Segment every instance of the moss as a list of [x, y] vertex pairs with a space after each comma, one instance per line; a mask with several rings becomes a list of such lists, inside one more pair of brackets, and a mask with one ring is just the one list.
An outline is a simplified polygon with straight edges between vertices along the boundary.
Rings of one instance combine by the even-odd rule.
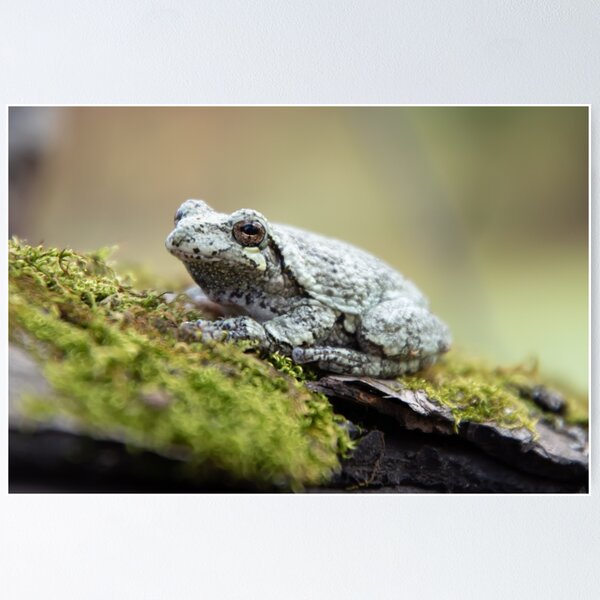
[[[314, 368], [297, 365], [277, 352], [263, 360], [245, 352], [252, 344], [206, 344], [180, 335], [179, 323], [203, 316], [190, 308], [187, 297], [181, 296], [167, 303], [164, 294], [151, 290], [137, 291], [128, 277], [118, 275], [106, 264], [110, 249], [88, 254], [29, 245], [14, 240], [9, 243], [9, 318], [11, 339], [37, 356], [55, 392], [55, 398], [30, 398], [25, 407], [31, 417], [66, 416], [76, 419], [82, 428], [98, 436], [118, 437], [133, 448], [142, 447], [187, 459], [187, 476], [196, 478], [215, 471], [235, 480], [249, 481], [267, 487], [279, 486], [296, 490], [327, 481], [352, 446], [348, 433], [324, 396], [307, 391], [303, 383], [318, 376]], [[539, 418], [552, 418], [527, 398], [543, 383], [534, 364], [502, 369], [452, 353], [432, 369], [400, 380], [407, 388], [425, 391], [430, 397], [449, 407], [457, 423], [493, 421], [506, 428], [525, 427], [533, 431]], [[568, 393], [566, 421], [587, 424], [587, 398]]]
[[[505, 428], [517, 428], [524, 427], [535, 433], [535, 423], [542, 418], [553, 420], [555, 416], [542, 410], [530, 399], [535, 389], [546, 384], [540, 377], [536, 362], [520, 364], [513, 367], [492, 367], [481, 360], [466, 358], [458, 353], [453, 352], [427, 371], [413, 376], [404, 377], [400, 380], [405, 387], [414, 390], [423, 390], [431, 398], [450, 408], [457, 428], [462, 421], [483, 422], [494, 422]], [[580, 395], [568, 392], [565, 416], [568, 423], [587, 424], [587, 400]]]
[[294, 362], [291, 358], [276, 352], [267, 356], [267, 360], [279, 371], [286, 374], [300, 382], [311, 381], [318, 379], [317, 371], [309, 365], [300, 365]]
[[76, 419], [82, 428], [93, 434], [122, 438], [126, 443], [185, 458], [192, 477], [202, 476], [208, 467], [237, 480], [294, 489], [326, 481], [339, 466], [339, 456], [347, 452], [351, 442], [325, 397], [308, 392], [299, 381], [302, 371], [276, 356], [272, 361], [280, 370], [231, 344], [207, 344], [179, 339], [178, 323], [200, 317], [181, 297], [167, 304], [159, 292], [134, 290], [130, 282], [117, 275], [106, 263], [109, 250], [84, 255], [73, 251], [30, 246], [13, 239], [9, 245], [9, 314], [11, 339], [31, 351], [43, 364], [46, 377], [55, 391], [55, 398], [29, 398], [25, 408], [32, 417], [64, 415]]

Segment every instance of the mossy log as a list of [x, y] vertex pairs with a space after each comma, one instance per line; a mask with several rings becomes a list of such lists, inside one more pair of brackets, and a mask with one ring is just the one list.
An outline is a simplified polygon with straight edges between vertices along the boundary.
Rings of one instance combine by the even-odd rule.
[[[336, 377], [297, 366], [281, 355], [258, 356], [249, 344], [203, 343], [181, 332], [179, 324], [202, 316], [186, 295], [136, 289], [128, 277], [115, 273], [107, 263], [107, 251], [86, 254], [25, 244], [15, 239], [9, 245], [10, 423], [11, 490], [26, 489], [23, 473], [46, 479], [58, 473], [70, 479], [67, 489], [116, 489], [265, 490], [317, 490], [582, 491], [587, 489], [587, 400], [581, 397], [550, 392], [532, 365], [503, 369], [452, 356], [425, 373], [391, 382], [369, 379]], [[562, 443], [548, 448], [549, 432]]]

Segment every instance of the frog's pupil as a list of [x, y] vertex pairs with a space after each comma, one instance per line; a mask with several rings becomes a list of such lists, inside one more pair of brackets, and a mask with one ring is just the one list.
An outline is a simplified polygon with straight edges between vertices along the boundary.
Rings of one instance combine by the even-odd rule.
[[244, 234], [251, 236], [256, 235], [260, 233], [259, 230], [254, 224], [249, 223], [242, 226], [241, 229]]

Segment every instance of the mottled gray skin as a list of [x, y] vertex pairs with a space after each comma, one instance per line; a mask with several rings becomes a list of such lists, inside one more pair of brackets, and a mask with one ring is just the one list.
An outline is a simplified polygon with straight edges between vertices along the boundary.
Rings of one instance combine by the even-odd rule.
[[[187, 200], [177, 211], [174, 230], [166, 240], [166, 248], [182, 261], [192, 277], [210, 300], [222, 306], [226, 314], [235, 316], [214, 321], [202, 320], [184, 327], [200, 328], [203, 339], [253, 340], [265, 351], [278, 351], [291, 357], [297, 363], [317, 363], [320, 368], [338, 373], [379, 377], [390, 377], [415, 372], [434, 363], [439, 355], [450, 348], [449, 329], [429, 311], [426, 299], [412, 283], [382, 261], [348, 244], [291, 227], [269, 223], [263, 215], [250, 209], [242, 209], [230, 215], [215, 212], [202, 200]], [[234, 223], [248, 219], [260, 222], [267, 231], [266, 237], [259, 247], [249, 248], [238, 243], [232, 232]]]

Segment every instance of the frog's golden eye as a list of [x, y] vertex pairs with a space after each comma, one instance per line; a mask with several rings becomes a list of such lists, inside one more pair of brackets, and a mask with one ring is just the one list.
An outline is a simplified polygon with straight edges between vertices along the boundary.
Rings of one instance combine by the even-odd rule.
[[261, 222], [254, 220], [243, 220], [233, 224], [233, 233], [234, 237], [242, 246], [251, 247], [260, 246], [266, 237], [266, 231], [264, 226]]

